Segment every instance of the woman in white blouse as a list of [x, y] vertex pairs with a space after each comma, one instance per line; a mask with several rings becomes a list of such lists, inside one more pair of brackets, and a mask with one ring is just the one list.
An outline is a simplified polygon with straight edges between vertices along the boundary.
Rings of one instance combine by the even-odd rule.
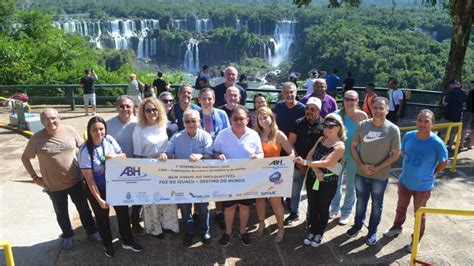
[[[134, 156], [138, 158], [158, 158], [159, 154], [165, 152], [168, 141], [168, 137], [166, 132], [167, 120], [166, 112], [162, 104], [158, 99], [153, 97], [144, 99], [139, 108], [139, 123], [135, 128], [132, 136], [133, 142]], [[154, 235], [159, 238], [163, 238], [163, 229], [175, 232], [179, 232], [179, 228], [176, 205], [172, 204], [164, 205], [144, 205], [144, 221], [146, 233]]]

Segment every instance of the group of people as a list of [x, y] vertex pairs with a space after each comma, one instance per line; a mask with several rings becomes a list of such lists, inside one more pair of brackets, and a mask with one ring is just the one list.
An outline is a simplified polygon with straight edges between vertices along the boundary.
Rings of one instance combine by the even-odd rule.
[[[193, 87], [185, 84], [179, 88], [176, 103], [172, 93], [166, 90], [157, 96], [141, 99], [133, 98], [134, 94], [121, 96], [116, 101], [117, 116], [107, 121], [98, 116], [91, 117], [87, 125], [87, 138], [84, 142], [73, 128], [61, 124], [57, 110], [48, 107], [41, 112], [41, 121], [45, 128], [31, 137], [22, 157], [23, 164], [35, 183], [45, 188], [52, 201], [62, 233], [64, 250], [72, 248], [72, 230], [67, 209], [67, 195], [71, 197], [78, 210], [83, 225], [90, 237], [102, 242], [107, 257], [115, 256], [109, 217], [109, 205], [106, 198], [105, 161], [112, 158], [152, 158], [164, 161], [174, 159], [187, 159], [192, 162], [204, 159], [255, 159], [280, 156], [294, 156], [295, 164], [291, 196], [285, 200], [279, 197], [216, 202], [215, 219], [224, 232], [219, 241], [220, 246], [228, 246], [233, 236], [233, 223], [237, 208], [240, 223], [237, 233], [243, 246], [248, 246], [252, 242], [247, 227], [251, 206], [255, 205], [258, 221], [257, 237], [265, 234], [266, 202], [270, 203], [277, 222], [278, 231], [273, 238], [276, 243], [283, 242], [285, 235], [285, 226], [291, 226], [302, 217], [306, 220], [309, 233], [303, 240], [304, 245], [316, 247], [321, 244], [329, 219], [338, 218], [341, 225], [347, 225], [355, 205], [354, 225], [345, 233], [349, 237], [355, 237], [364, 225], [369, 198], [372, 204], [366, 243], [373, 246], [377, 241], [377, 229], [382, 217], [384, 195], [390, 173], [390, 167], [403, 154], [403, 169], [399, 179], [397, 213], [393, 226], [384, 235], [390, 238], [401, 232], [410, 198], [414, 198], [415, 211], [427, 203], [437, 173], [446, 168], [447, 152], [442, 140], [430, 131], [434, 123], [434, 114], [428, 110], [422, 110], [417, 117], [417, 130], [407, 133], [401, 142], [399, 127], [385, 118], [390, 112], [390, 100], [373, 94], [373, 84], [369, 84], [363, 110], [358, 109], [359, 96], [355, 90], [348, 90], [344, 93], [343, 107], [339, 109], [333, 97], [327, 94], [327, 80], [316, 78], [313, 83], [313, 91], [298, 102], [296, 95], [296, 85], [292, 82], [282, 83], [282, 99], [271, 110], [265, 94], [257, 93], [254, 97], [254, 110], [250, 113], [244, 105], [246, 94], [237, 84], [238, 69], [230, 65], [224, 71], [225, 82], [214, 88], [202, 87], [198, 95], [198, 105], [192, 102]], [[184, 225], [183, 246], [191, 246], [198, 231], [204, 244], [211, 243], [209, 203], [194, 204], [194, 215], [191, 204], [178, 204], [133, 206], [130, 216], [129, 206], [115, 206], [123, 248], [139, 253], [142, 249], [133, 236], [147, 234], [162, 238], [164, 232], [179, 232], [177, 209], [179, 208]], [[308, 212], [302, 215], [299, 210], [303, 184], [308, 198]], [[38, 155], [41, 175], [37, 173], [30, 162]], [[96, 218], [94, 223], [87, 201], [89, 201]], [[346, 190], [342, 203], [342, 187], [345, 182]], [[284, 204], [290, 214], [284, 219]], [[138, 116], [133, 114], [137, 104]]]

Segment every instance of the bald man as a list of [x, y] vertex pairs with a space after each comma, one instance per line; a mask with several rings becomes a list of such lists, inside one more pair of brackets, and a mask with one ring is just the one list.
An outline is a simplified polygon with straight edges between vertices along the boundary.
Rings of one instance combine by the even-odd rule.
[[238, 72], [236, 68], [232, 66], [228, 66], [224, 71], [224, 74], [225, 82], [214, 87], [215, 95], [215, 106], [219, 107], [225, 104], [225, 93], [227, 92], [227, 88], [231, 87], [235, 87], [239, 89], [240, 93], [240, 97], [239, 104], [244, 105], [245, 107], [245, 103], [247, 96], [246, 90], [236, 83], [238, 78]]
[[[51, 200], [56, 214], [57, 221], [62, 231], [62, 248], [69, 251], [73, 246], [72, 237], [74, 233], [70, 220], [68, 210], [68, 194], [72, 200], [79, 214], [81, 222], [88, 236], [99, 242], [102, 242], [99, 235], [88, 204], [84, 195], [83, 186], [76, 156], [76, 149], [84, 142], [77, 132], [73, 127], [65, 125], [61, 125], [59, 116], [57, 110], [50, 108], [45, 108], [40, 115], [42, 124], [44, 129], [34, 134], [28, 142], [21, 159], [26, 170], [33, 180], [34, 183], [44, 188]], [[41, 175], [38, 175], [31, 162], [37, 156]]]

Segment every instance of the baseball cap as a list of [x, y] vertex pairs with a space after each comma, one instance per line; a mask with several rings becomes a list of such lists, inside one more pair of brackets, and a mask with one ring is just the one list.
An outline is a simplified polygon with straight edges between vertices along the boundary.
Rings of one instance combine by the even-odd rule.
[[321, 110], [321, 106], [322, 104], [320, 99], [316, 97], [310, 97], [307, 102], [306, 105], [313, 104], [317, 106], [319, 110]]
[[291, 72], [289, 75], [289, 77], [293, 78], [297, 78], [298, 77], [296, 73], [295, 72]]
[[452, 85], [450, 84], [456, 84], [461, 83], [456, 79], [452, 79], [448, 81], [448, 84]]

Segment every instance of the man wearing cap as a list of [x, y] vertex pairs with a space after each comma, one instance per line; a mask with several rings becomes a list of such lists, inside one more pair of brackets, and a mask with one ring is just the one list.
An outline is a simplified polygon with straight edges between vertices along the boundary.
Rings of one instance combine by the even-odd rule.
[[[447, 94], [443, 100], [443, 104], [445, 107], [445, 113], [444, 118], [442, 122], [452, 123], [453, 122], [461, 122], [461, 117], [463, 109], [463, 106], [466, 101], [466, 92], [462, 88], [460, 82], [457, 80], [453, 79], [448, 82], [449, 86], [449, 90], [448, 90]], [[454, 143], [454, 139], [456, 135], [457, 131], [457, 127], [452, 127], [451, 134], [449, 138], [448, 145], [448, 150], [451, 150], [451, 147]]]
[[[304, 116], [296, 120], [295, 125], [291, 127], [288, 139], [295, 149], [295, 156], [301, 156], [302, 158], [306, 158], [307, 154], [317, 141], [323, 134], [322, 120], [320, 116], [321, 100], [315, 97], [312, 97], [308, 99], [306, 107], [304, 109]], [[301, 189], [302, 189], [306, 171], [306, 167], [299, 164], [295, 164], [291, 200], [289, 201], [290, 215], [285, 219], [284, 224], [289, 226], [299, 219], [299, 205], [301, 197]]]
[[334, 68], [332, 74], [327, 76], [326, 78], [327, 86], [327, 94], [328, 94], [335, 99], [336, 99], [337, 93], [337, 87], [339, 83], [340, 79], [341, 78], [337, 76], [338, 70], [339, 69]]
[[239, 89], [240, 93], [240, 99], [239, 104], [245, 106], [247, 95], [246, 91], [239, 85], [237, 84], [236, 83], [238, 76], [238, 72], [236, 68], [232, 66], [228, 66], [224, 71], [224, 76], [225, 82], [215, 86], [214, 88], [216, 99], [215, 106], [221, 106], [225, 104], [226, 104], [225, 97], [225, 93], [227, 92], [227, 88], [231, 87], [235, 87]]
[[355, 237], [362, 228], [364, 224], [369, 198], [372, 199], [370, 220], [368, 227], [368, 233], [366, 241], [366, 245], [374, 245], [377, 241], [377, 228], [381, 220], [384, 195], [390, 173], [390, 166], [397, 161], [400, 155], [400, 132], [398, 127], [385, 118], [388, 112], [388, 99], [383, 97], [375, 97], [372, 108], [373, 118], [360, 122], [353, 136], [350, 148], [352, 156], [357, 165], [355, 182], [356, 188], [356, 212], [354, 225], [345, 233], [349, 237]]
[[296, 98], [297, 89], [294, 83], [290, 82], [285, 82], [282, 86], [282, 96], [283, 100], [278, 102], [275, 106], [273, 110], [276, 116], [276, 122], [280, 130], [287, 136], [289, 136], [290, 129], [294, 126], [295, 120], [305, 115], [304, 111], [305, 105], [297, 101]]
[[306, 95], [308, 94], [312, 94], [313, 90], [313, 84], [315, 80], [319, 77], [319, 74], [317, 69], [314, 69], [309, 72], [308, 73], [310, 77], [311, 78], [307, 79], [303, 85], [307, 90]]
[[157, 73], [157, 80], [156, 78], [153, 82], [153, 86], [156, 90], [156, 95], [160, 95], [163, 92], [168, 90], [169, 83], [166, 82], [163, 78], [163, 73], [159, 71]]
[[331, 113], [337, 110], [337, 104], [334, 98], [327, 94], [326, 91], [327, 86], [326, 81], [326, 80], [318, 78], [315, 82], [314, 81], [313, 88], [314, 90], [312, 94], [308, 95], [307, 95], [300, 101], [305, 104], [307, 100], [311, 97], [316, 97], [320, 99], [321, 101], [321, 112], [320, 114], [322, 118], [325, 118], [327, 114]]
[[[72, 249], [73, 245], [72, 237], [74, 233], [71, 223], [68, 210], [68, 196], [70, 197], [77, 209], [83, 227], [89, 236], [99, 242], [101, 242], [92, 214], [84, 194], [83, 185], [80, 175], [80, 171], [76, 156], [76, 149], [83, 143], [82, 139], [73, 127], [65, 125], [61, 125], [58, 111], [52, 108], [44, 108], [40, 114], [41, 122], [44, 128], [33, 135], [28, 142], [21, 159], [24, 166], [34, 183], [44, 188], [46, 192], [52, 201], [57, 220], [62, 232], [62, 248], [66, 250]], [[41, 175], [38, 175], [31, 162], [37, 156]], [[42, 224], [35, 223], [40, 231]]]
[[291, 72], [288, 77], [288, 81], [294, 83], [296, 87], [298, 87], [297, 80], [299, 75], [295, 72]]
[[392, 123], [397, 124], [400, 116], [402, 107], [404, 103], [404, 95], [402, 90], [398, 88], [398, 84], [396, 79], [394, 78], [389, 78], [388, 83], [389, 92], [388, 90], [389, 102], [389, 112], [387, 116], [387, 119], [391, 121]]

